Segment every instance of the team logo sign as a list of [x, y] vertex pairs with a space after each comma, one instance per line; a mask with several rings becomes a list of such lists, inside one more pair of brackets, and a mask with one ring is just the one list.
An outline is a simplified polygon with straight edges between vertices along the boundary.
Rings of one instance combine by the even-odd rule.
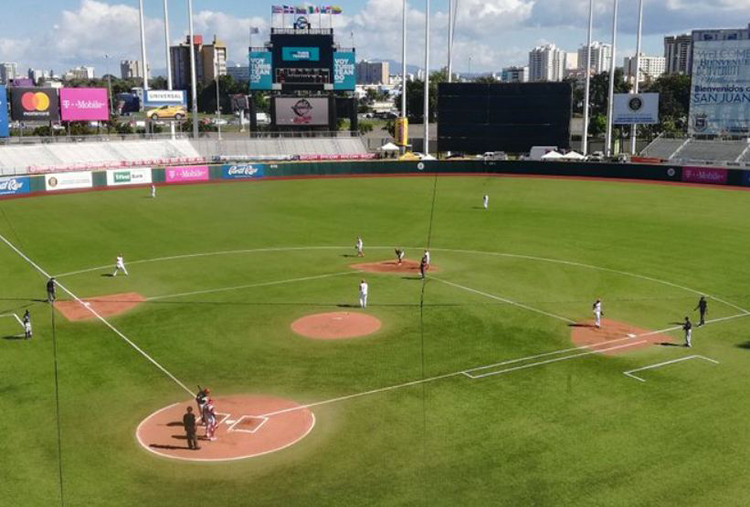
[[13, 88], [11, 94], [11, 115], [14, 120], [21, 121], [39, 121], [44, 122], [59, 121], [60, 117], [59, 106], [59, 101], [56, 89], [49, 88]]
[[641, 98], [637, 97], [636, 97], [634, 98], [633, 98], [629, 101], [628, 106], [631, 111], [636, 112], [640, 111], [643, 107], [643, 102]]

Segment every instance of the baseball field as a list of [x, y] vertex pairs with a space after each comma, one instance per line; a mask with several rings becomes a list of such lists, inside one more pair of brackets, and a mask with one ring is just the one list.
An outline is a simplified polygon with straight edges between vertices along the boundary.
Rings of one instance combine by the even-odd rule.
[[[16, 507], [61, 505], [76, 506], [280, 505], [743, 506], [750, 504], [747, 475], [750, 452], [750, 263], [750, 194], [744, 191], [687, 186], [536, 178], [428, 176], [322, 179], [160, 187], [155, 200], [142, 188], [0, 201], [0, 504]], [[200, 450], [188, 450], [181, 421], [199, 386], [210, 388], [218, 416], [217, 441], [199, 440]], [[407, 261], [418, 262], [428, 247], [432, 263], [424, 281], [414, 269], [393, 267], [395, 247], [405, 248]], [[695, 308], [701, 294], [708, 299], [707, 323], [699, 328]], [[58, 281], [55, 307], [45, 302], [47, 275]], [[604, 314], [601, 330], [593, 327], [592, 303], [601, 298]], [[34, 338], [25, 341], [19, 320], [29, 310]], [[692, 348], [684, 347], [683, 320], [693, 320]], [[369, 283], [368, 307], [358, 307], [360, 280]], [[122, 254], [129, 274], [113, 276], [116, 255]], [[365, 258], [356, 258], [354, 241], [363, 238]], [[490, 195], [489, 210], [482, 209], [482, 195]], [[319, 317], [305, 327], [297, 319]]]

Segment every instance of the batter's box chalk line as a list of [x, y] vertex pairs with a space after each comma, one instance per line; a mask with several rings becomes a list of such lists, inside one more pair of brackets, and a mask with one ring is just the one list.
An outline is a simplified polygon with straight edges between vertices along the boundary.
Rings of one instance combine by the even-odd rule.
[[[243, 415], [233, 422], [227, 430], [229, 432], [237, 432], [255, 434], [270, 418], [265, 416], [249, 415]], [[254, 425], [250, 429], [240, 428], [237, 427], [249, 420], [260, 421], [260, 422]], [[227, 423], [231, 423], [228, 420]]]

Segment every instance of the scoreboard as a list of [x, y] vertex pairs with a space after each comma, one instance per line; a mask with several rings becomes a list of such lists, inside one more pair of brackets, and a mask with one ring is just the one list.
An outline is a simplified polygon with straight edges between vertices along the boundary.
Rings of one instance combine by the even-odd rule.
[[355, 89], [355, 53], [353, 49], [342, 50], [335, 43], [333, 30], [329, 29], [272, 29], [270, 41], [264, 48], [250, 48], [250, 91], [275, 90], [284, 92], [307, 91], [332, 91], [336, 90], [351, 91]]

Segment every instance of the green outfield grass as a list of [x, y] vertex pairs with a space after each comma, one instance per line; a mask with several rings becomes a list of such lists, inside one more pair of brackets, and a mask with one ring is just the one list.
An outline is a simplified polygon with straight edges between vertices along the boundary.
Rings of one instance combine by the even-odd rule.
[[[306, 404], [454, 373], [446, 378], [313, 407], [317, 422], [309, 436], [281, 452], [230, 463], [187, 463], [156, 456], [141, 448], [134, 435], [139, 422], [158, 409], [188, 399], [188, 394], [101, 322], [70, 322], [55, 315], [65, 505], [74, 506], [282, 505], [743, 506], [750, 504], [746, 473], [750, 456], [750, 381], [750, 318], [739, 317], [749, 307], [750, 193], [732, 190], [596, 181], [467, 177], [265, 181], [233, 184], [162, 187], [153, 201], [144, 188], [0, 201], [0, 234], [81, 298], [135, 291], [152, 300], [109, 322], [189, 387], [209, 384], [216, 396], [254, 393], [281, 396]], [[35, 336], [31, 342], [10, 338], [22, 331], [13, 317], [0, 317], [1, 504], [15, 507], [60, 505], [59, 471], [51, 308], [43, 302], [45, 279], [6, 245], [0, 242], [0, 314], [32, 312]], [[652, 331], [669, 328], [693, 312], [699, 293], [709, 294], [710, 319], [734, 318], [694, 330], [694, 348], [653, 346], [612, 356], [594, 354], [471, 380], [460, 371], [573, 347], [568, 322], [590, 319], [593, 299], [603, 298], [606, 317]], [[297, 317], [356, 304], [359, 273], [349, 269], [357, 235], [365, 240], [366, 262], [392, 259], [394, 246], [406, 247], [407, 258], [418, 260], [429, 238], [436, 273], [425, 282], [405, 276], [368, 274], [371, 314], [381, 319], [384, 328], [370, 337], [330, 342], [297, 337], [288, 327]], [[642, 372], [643, 384], [622, 372], [695, 354], [720, 362], [689, 360]], [[119, 252], [124, 254], [130, 276], [107, 277]], [[509, 363], [512, 368], [566, 355]], [[490, 194], [490, 211], [481, 210], [481, 196]], [[681, 331], [666, 333], [681, 343]]]

